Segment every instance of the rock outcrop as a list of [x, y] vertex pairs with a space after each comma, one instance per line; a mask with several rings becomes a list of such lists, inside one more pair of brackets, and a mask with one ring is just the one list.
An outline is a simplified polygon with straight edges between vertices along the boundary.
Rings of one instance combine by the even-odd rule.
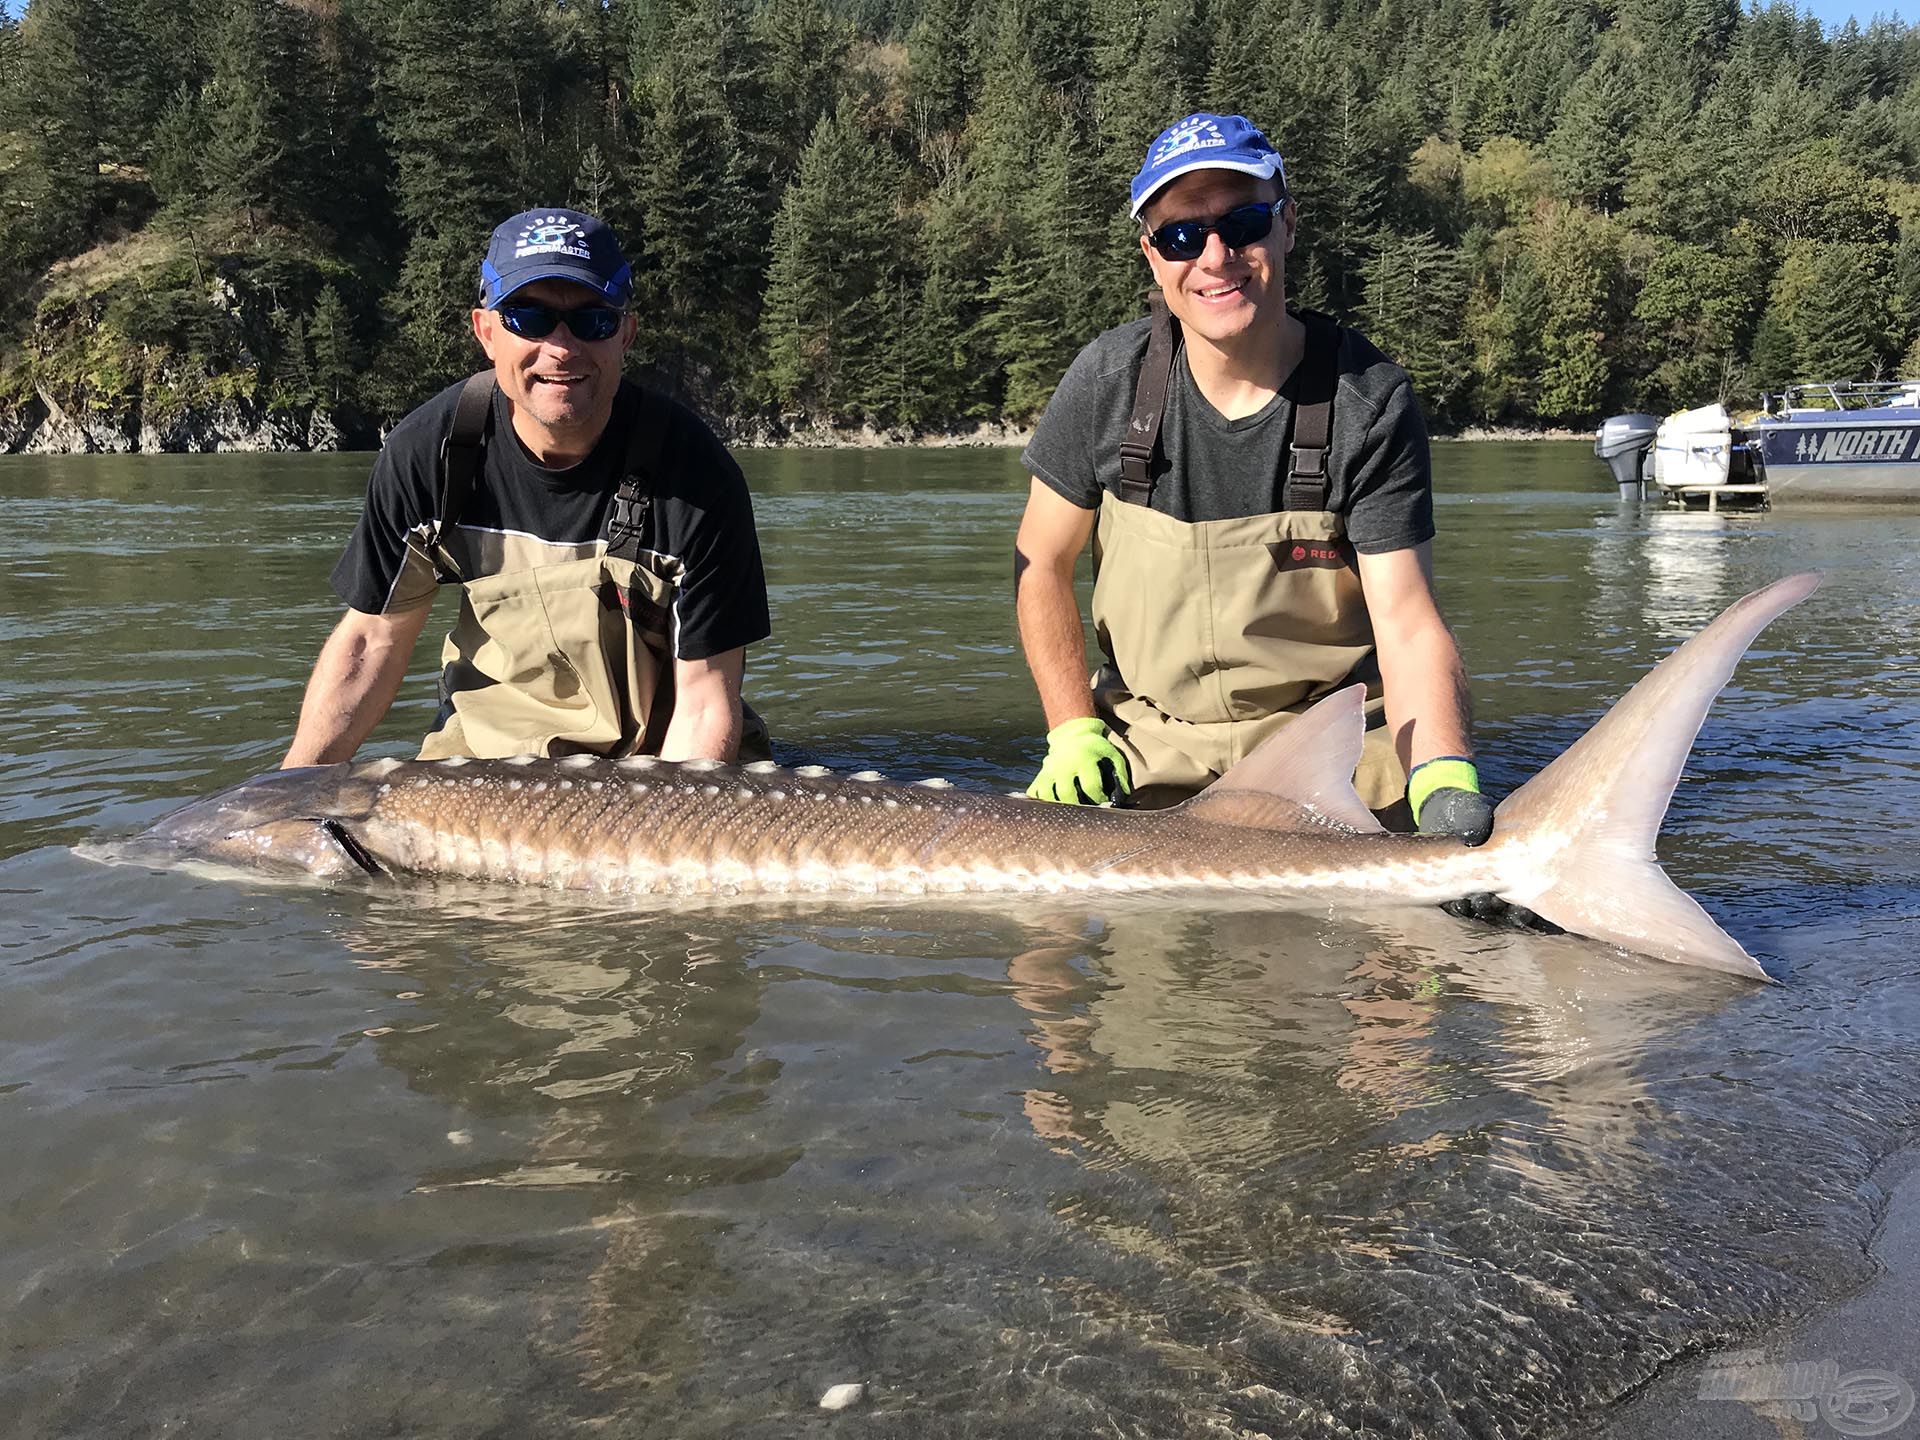
[[0, 411], [0, 454], [177, 453], [335, 451], [352, 447], [358, 433], [326, 410], [270, 410], [235, 400], [198, 408], [172, 409], [158, 415], [143, 411], [122, 415], [93, 413], [65, 406], [42, 388], [28, 401]]

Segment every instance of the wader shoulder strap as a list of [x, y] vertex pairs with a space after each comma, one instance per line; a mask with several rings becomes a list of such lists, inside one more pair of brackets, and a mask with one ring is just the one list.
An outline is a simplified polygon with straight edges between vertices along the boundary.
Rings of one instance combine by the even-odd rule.
[[1327, 459], [1332, 407], [1338, 380], [1338, 331], [1331, 321], [1314, 312], [1301, 313], [1306, 327], [1287, 476], [1281, 505], [1284, 511], [1326, 511], [1330, 494]]
[[459, 523], [472, 491], [473, 483], [481, 467], [492, 424], [493, 402], [496, 386], [494, 371], [488, 370], [472, 375], [461, 387], [452, 422], [441, 449], [441, 489], [436, 513], [425, 536], [425, 553], [434, 566], [436, 580], [442, 583], [464, 582], [465, 578], [444, 544], [444, 536]]
[[668, 415], [668, 403], [662, 395], [650, 388], [635, 386], [637, 402], [629, 435], [626, 457], [608, 523], [608, 556], [636, 561], [652, 501], [653, 479], [658, 466]]
[[1121, 447], [1121, 478], [1119, 498], [1126, 503], [1149, 506], [1155, 482], [1150, 473], [1160, 434], [1175, 356], [1180, 343], [1179, 330], [1162, 299], [1156, 295], [1150, 303], [1151, 323], [1149, 343], [1136, 386], [1131, 417]]

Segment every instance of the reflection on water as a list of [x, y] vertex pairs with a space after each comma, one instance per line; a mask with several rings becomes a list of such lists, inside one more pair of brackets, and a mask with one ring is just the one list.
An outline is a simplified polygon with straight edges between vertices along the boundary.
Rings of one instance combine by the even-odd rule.
[[[329, 607], [313, 599], [360, 482], [346, 461], [290, 464], [274, 499], [304, 543], [260, 522], [261, 573], [212, 562], [210, 514], [256, 524], [253, 471], [206, 461], [162, 473], [121, 462], [17, 472], [25, 558], [0, 579], [0, 620], [17, 637], [0, 716], [0, 909], [0, 1130], [10, 1153], [4, 1435], [287, 1434], [796, 1436], [854, 1423], [879, 1436], [1549, 1434], [1569, 1430], [1665, 1362], [1858, 1282], [1876, 1199], [1863, 1177], [1914, 1126], [1916, 888], [1904, 839], [1916, 801], [1913, 522], [1679, 516], [1620, 510], [1580, 446], [1443, 449], [1460, 474], [1442, 502], [1444, 594], [1476, 673], [1489, 772], [1504, 789], [1549, 760], [1657, 657], [1732, 596], [1789, 570], [1826, 566], [1830, 584], [1781, 623], [1714, 715], [1661, 853], [1786, 984], [1768, 989], [1627, 958], [1576, 939], [1480, 932], [1427, 909], [1338, 918], [1143, 900], [704, 905], [641, 914], [471, 885], [314, 890], [87, 866], [62, 847], [272, 762]], [[1022, 492], [1008, 456], [769, 457], [757, 478], [783, 637], [755, 662], [753, 686], [793, 752], [1006, 788], [1024, 777], [1037, 723], [1005, 614], [1005, 540]], [[148, 633], [90, 630], [91, 579], [137, 557], [148, 581]], [[866, 1412], [828, 1420], [814, 1402], [846, 1380], [872, 1386]], [[381, 733], [395, 751], [424, 723], [424, 701]]]

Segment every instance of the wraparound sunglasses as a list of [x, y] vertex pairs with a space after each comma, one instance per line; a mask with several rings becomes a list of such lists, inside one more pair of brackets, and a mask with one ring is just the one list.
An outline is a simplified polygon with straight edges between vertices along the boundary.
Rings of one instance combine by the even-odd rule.
[[518, 337], [531, 340], [544, 339], [563, 323], [577, 340], [590, 343], [607, 340], [616, 334], [620, 327], [623, 312], [610, 306], [585, 306], [569, 309], [559, 309], [539, 303], [502, 304], [496, 309], [506, 329]]
[[1217, 233], [1226, 249], [1237, 250], [1263, 239], [1271, 233], [1275, 204], [1268, 202], [1255, 202], [1236, 207], [1211, 220], [1192, 218], [1169, 222], [1148, 234], [1149, 242], [1166, 260], [1196, 261], [1205, 251], [1208, 235]]

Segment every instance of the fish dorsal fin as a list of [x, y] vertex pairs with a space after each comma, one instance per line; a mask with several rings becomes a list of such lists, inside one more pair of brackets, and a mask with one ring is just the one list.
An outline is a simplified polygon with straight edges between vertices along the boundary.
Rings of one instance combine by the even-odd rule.
[[1323, 698], [1272, 736], [1200, 794], [1179, 807], [1190, 816], [1217, 823], [1276, 830], [1315, 829], [1333, 823], [1361, 833], [1379, 832], [1383, 828], [1356, 792], [1352, 780], [1361, 755], [1365, 729], [1363, 684], [1355, 684]]

